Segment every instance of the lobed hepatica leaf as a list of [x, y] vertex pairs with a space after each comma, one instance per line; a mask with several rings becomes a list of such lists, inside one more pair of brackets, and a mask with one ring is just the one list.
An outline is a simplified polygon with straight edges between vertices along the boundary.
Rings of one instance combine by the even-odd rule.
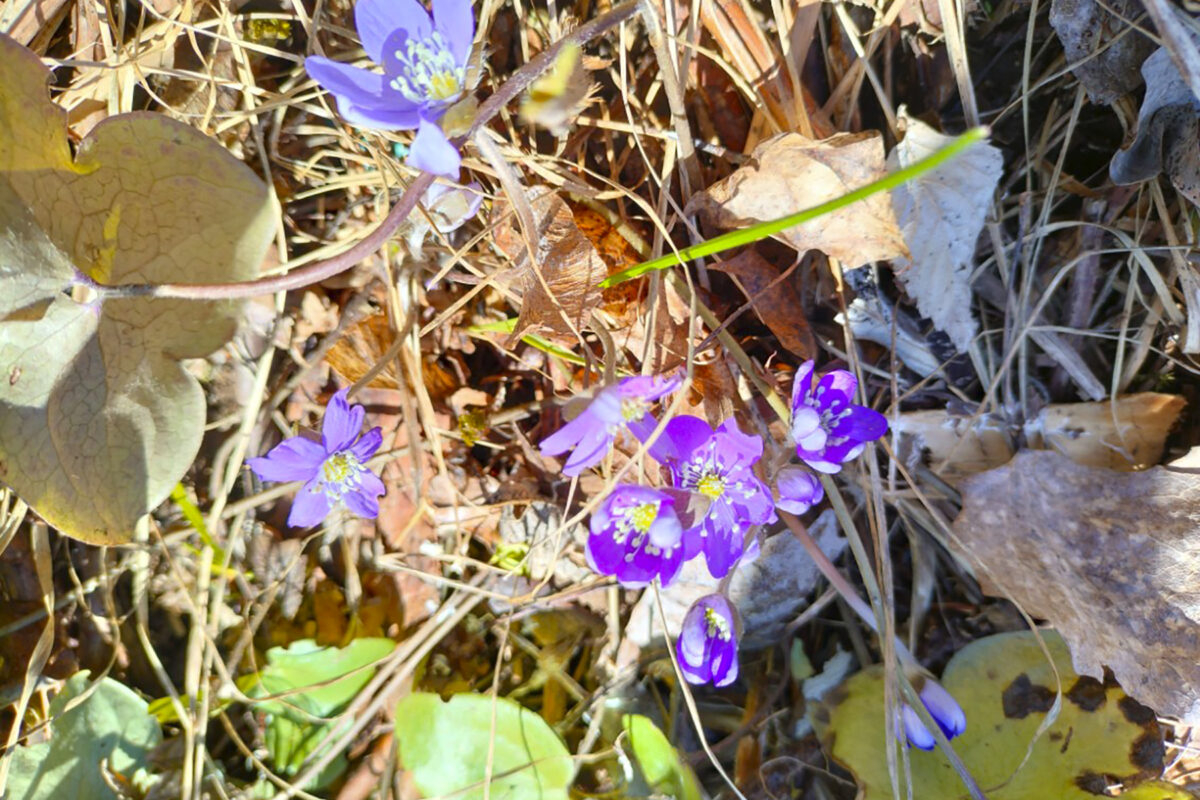
[[6, 797], [10, 800], [52, 800], [69, 797], [78, 800], [118, 800], [118, 794], [110, 787], [117, 777], [134, 786], [147, 770], [150, 752], [162, 742], [159, 725], [148, 712], [146, 703], [133, 690], [106, 676], [92, 685], [85, 670], [70, 677], [50, 705], [50, 741], [18, 747], [13, 751]]
[[[1058, 716], [1029, 748], [1056, 700], [1056, 679], [1032, 632], [998, 634], [971, 643], [952, 658], [941, 681], [962, 705], [967, 717], [967, 731], [951, 742], [989, 800], [1092, 800], [1105, 794], [1105, 787], [1120, 781], [1128, 787], [1162, 772], [1164, 748], [1155, 713], [1126, 695], [1117, 684], [1075, 674], [1063, 639], [1051, 630], [1042, 634], [1061, 676], [1062, 696]], [[826, 751], [852, 771], [860, 786], [859, 800], [882, 800], [892, 797], [884, 740], [883, 670], [873, 667], [856, 674], [828, 694], [812, 718]], [[913, 796], [922, 800], [957, 800], [968, 796], [957, 775], [940, 751], [908, 750]], [[1149, 789], [1132, 796], [1162, 800], [1187, 794], [1156, 794]]]
[[[458, 800], [481, 800], [486, 796], [494, 800], [567, 800], [575, 769], [573, 759], [555, 732], [541, 717], [511, 699], [472, 694], [456, 694], [444, 703], [436, 693], [415, 693], [400, 700], [395, 710], [395, 733], [400, 759], [424, 797], [452, 796]], [[490, 787], [484, 785], [491, 756]]]
[[213, 140], [160, 114], [142, 113], [115, 116], [98, 125], [72, 156], [67, 137], [65, 112], [50, 101], [47, 90], [48, 71], [34, 54], [0, 34], [0, 478], [59, 530], [82, 541], [108, 545], [130, 540], [137, 520], [165, 499], [194, 459], [201, 439], [205, 408], [200, 386], [181, 366], [180, 359], [205, 356], [224, 344], [234, 333], [239, 307], [236, 303], [137, 298], [89, 302], [85, 290], [71, 287], [76, 268], [99, 284], [220, 283], [254, 279], [273, 233], [274, 203], [264, 183]]

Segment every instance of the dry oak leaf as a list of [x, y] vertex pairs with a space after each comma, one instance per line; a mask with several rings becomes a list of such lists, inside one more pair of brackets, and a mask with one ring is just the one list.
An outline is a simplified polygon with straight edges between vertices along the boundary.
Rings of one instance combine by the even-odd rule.
[[[609, 273], [604, 261], [591, 242], [580, 230], [567, 203], [548, 187], [534, 187], [525, 193], [533, 213], [537, 242], [527, 243], [510, 203], [498, 203], [493, 218], [501, 220], [495, 231], [495, 244], [511, 259], [520, 278], [521, 308], [516, 325], [509, 338], [510, 346], [527, 334], [536, 334], [566, 346], [577, 344], [576, 332], [581, 332], [589, 323], [591, 315], [602, 300], [602, 292], [598, 285]], [[534, 252], [534, 263], [530, 265], [530, 243]]]
[[1129, 694], [1163, 714], [1181, 717], [1189, 725], [1200, 723], [1200, 483], [1200, 475], [1159, 467], [1131, 474], [1080, 466], [1059, 453], [1024, 451], [1005, 466], [970, 478], [962, 485], [963, 509], [953, 524], [954, 545], [968, 557], [985, 593], [1010, 598], [1033, 616], [1048, 620], [1068, 642], [1076, 672], [1100, 678], [1106, 665]]
[[71, 156], [64, 111], [49, 101], [46, 84], [50, 74], [34, 54], [0, 35], [0, 478], [51, 524], [72, 537], [101, 545], [129, 541], [139, 518], [163, 501], [191, 464], [200, 446], [205, 416], [204, 392], [179, 359], [202, 357], [222, 346], [234, 334], [241, 303], [138, 298], [95, 300], [74, 280], [79, 272], [106, 285], [176, 282], [217, 283], [255, 278], [274, 231], [274, 204], [264, 183], [219, 145], [189, 127], [153, 113], [112, 116], [96, 127]]
[[[732, 175], [692, 198], [688, 205], [688, 212], [701, 212], [722, 228], [735, 228], [776, 219], [816, 206], [884, 177], [886, 173], [882, 140], [878, 132], [841, 133], [817, 142], [797, 133], [783, 133], [762, 143], [753, 151], [751, 163], [736, 170]], [[818, 250], [842, 262], [847, 268], [909, 254], [887, 195], [880, 193], [780, 233], [777, 237], [799, 251]]]

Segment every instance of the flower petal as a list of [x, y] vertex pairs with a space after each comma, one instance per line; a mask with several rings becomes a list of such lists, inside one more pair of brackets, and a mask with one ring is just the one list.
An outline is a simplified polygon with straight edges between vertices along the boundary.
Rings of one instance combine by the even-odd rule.
[[470, 54], [475, 32], [475, 20], [471, 0], [433, 0], [433, 10], [434, 24], [445, 38], [458, 64], [465, 65]]
[[833, 435], [847, 437], [858, 442], [877, 440], [887, 432], [888, 424], [886, 417], [875, 410], [862, 406], [852, 406], [849, 414], [841, 419], [834, 427]]
[[275, 447], [264, 457], [247, 459], [246, 464], [263, 480], [284, 482], [300, 480], [310, 480], [315, 476], [326, 456], [325, 449], [318, 443], [302, 437], [290, 437]]
[[687, 461], [693, 452], [704, 446], [712, 438], [714, 431], [706, 421], [697, 417], [688, 415], [682, 415], [672, 418], [667, 424], [658, 442], [666, 441], [668, 457], [681, 461]]
[[289, 526], [297, 528], [308, 528], [320, 523], [330, 512], [329, 498], [317, 480], [312, 480], [296, 495], [287, 521]]
[[428, 38], [433, 31], [433, 23], [426, 9], [416, 0], [357, 0], [355, 7], [355, 25], [365, 51], [376, 62], [382, 64], [384, 60], [386, 39], [394, 33], [402, 30], [410, 37], [418, 40]]
[[605, 428], [591, 428], [578, 444], [568, 458], [562, 469], [563, 474], [569, 477], [575, 477], [579, 475], [585, 470], [601, 461], [611, 445], [614, 438]]
[[587, 437], [592, 429], [603, 426], [594, 413], [590, 413], [590, 408], [584, 410], [576, 417], [542, 440], [539, 445], [539, 450], [543, 455], [552, 456], [557, 456], [576, 446], [582, 440]]
[[816, 391], [821, 394], [823, 401], [827, 403], [835, 397], [845, 398], [846, 402], [854, 399], [858, 383], [857, 378], [850, 372], [843, 370], [832, 370], [821, 378]]
[[793, 415], [790, 430], [793, 439], [799, 441], [810, 435], [814, 431], [820, 429], [821, 419], [821, 414], [811, 406], [805, 405], [800, 405], [793, 408]]
[[411, 130], [418, 126], [420, 119], [420, 112], [416, 106], [401, 98], [393, 104], [397, 107], [370, 107], [347, 103], [339, 103], [338, 112], [348, 122], [357, 127], [375, 130]]
[[382, 480], [371, 471], [365, 469], [358, 475], [359, 489], [360, 491], [372, 497], [378, 497], [386, 493], [386, 488]]
[[385, 76], [320, 56], [310, 56], [305, 61], [305, 68], [309, 75], [323, 88], [335, 96], [340, 106], [347, 103], [367, 107], [383, 106], [387, 100], [385, 93]]
[[798, 515], [803, 514], [824, 498], [823, 485], [815, 475], [797, 466], [786, 466], [776, 475], [776, 486], [779, 497], [775, 505], [780, 509]]
[[349, 447], [351, 452], [360, 462], [365, 461], [375, 454], [381, 445], [382, 439], [381, 429], [377, 426], [370, 430]]
[[439, 125], [435, 122], [422, 118], [419, 123], [417, 134], [412, 143], [407, 161], [409, 165], [428, 173], [454, 180], [458, 178], [461, 166], [461, 158], [457, 148], [452, 145]]
[[351, 445], [361, 431], [365, 410], [361, 405], [355, 404], [351, 405], [348, 401], [348, 388], [336, 392], [327, 405], [322, 428], [322, 439], [326, 452], [331, 454], [345, 449]]
[[348, 509], [357, 516], [368, 519], [373, 519], [377, 517], [379, 512], [379, 505], [376, 497], [363, 490], [357, 489], [348, 492], [342, 497]]
[[901, 718], [906, 739], [911, 746], [927, 751], [933, 750], [936, 745], [936, 740], [928, 730], [915, 711], [909, 705], [904, 704], [901, 711]]
[[794, 377], [792, 404], [793, 414], [798, 406], [807, 405], [811, 397], [813, 373], [815, 368], [815, 363], [811, 360], [803, 363], [797, 370]]

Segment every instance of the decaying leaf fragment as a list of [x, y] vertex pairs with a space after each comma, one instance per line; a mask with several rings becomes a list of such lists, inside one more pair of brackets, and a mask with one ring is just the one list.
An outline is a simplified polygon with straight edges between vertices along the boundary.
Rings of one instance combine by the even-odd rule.
[[1136, 88], [1142, 81], [1137, 71], [1154, 49], [1154, 42], [1130, 23], [1144, 12], [1138, 0], [1053, 0], [1050, 7], [1049, 20], [1063, 46], [1065, 55], [1073, 73], [1082, 85], [1093, 103], [1110, 104]]
[[[1197, 133], [1197, 114], [1200, 110], [1200, 102], [1173, 62], [1167, 48], [1161, 47], [1145, 60], [1141, 69], [1147, 88], [1139, 114], [1136, 139], [1129, 147], [1116, 153], [1110, 164], [1110, 176], [1115, 183], [1125, 185], [1137, 183], [1165, 172], [1177, 190], [1195, 204], [1200, 206], [1200, 140]], [[1194, 42], [1200, 42], [1200, 35], [1190, 31]]]
[[[1003, 157], [998, 149], [985, 142], [892, 191], [891, 201], [911, 257], [898, 256], [892, 264], [907, 293], [916, 301], [919, 311], [950, 337], [958, 349], [965, 352], [978, 329], [971, 310], [970, 274], [977, 240], [984, 224], [996, 186], [1003, 171]], [[907, 127], [905, 136], [888, 157], [889, 170], [907, 167], [945, 147], [951, 140], [922, 122], [902, 115]]]
[[153, 113], [113, 116], [94, 128], [72, 159], [66, 135], [66, 114], [47, 97], [48, 71], [34, 54], [0, 35], [0, 477], [55, 527], [73, 537], [102, 545], [129, 541], [139, 518], [164, 500], [191, 464], [200, 445], [205, 413], [204, 393], [178, 360], [206, 356], [229, 340], [236, 326], [240, 304], [139, 298], [96, 301], [74, 282], [77, 269], [98, 284], [230, 282], [255, 278], [274, 230], [274, 206], [265, 184], [219, 145], [189, 127]]
[[729, 259], [715, 264], [712, 268], [737, 278], [755, 312], [777, 338], [780, 344], [802, 359], [814, 358], [817, 354], [816, 342], [803, 309], [802, 299], [793, 284], [786, 279], [780, 281], [780, 270], [751, 248], [747, 248]]
[[511, 344], [527, 334], [537, 334], [556, 342], [570, 346], [578, 343], [575, 333], [583, 330], [602, 299], [602, 292], [598, 285], [609, 273], [605, 263], [593, 245], [580, 230], [567, 203], [547, 187], [536, 187], [526, 192], [533, 214], [537, 240], [533, 243], [534, 263], [530, 265], [530, 248], [509, 203], [498, 204], [493, 216], [501, 221], [495, 233], [495, 244], [512, 260], [518, 273], [522, 304], [517, 323], [509, 338]]
[[[878, 132], [842, 133], [817, 142], [797, 133], [783, 133], [762, 143], [753, 152], [751, 162], [689, 201], [688, 210], [706, 213], [718, 227], [734, 228], [777, 219], [837, 198], [885, 176], [883, 142]], [[887, 196], [878, 194], [783, 232], [777, 236], [800, 252], [816, 249], [842, 262], [847, 268], [908, 254]]]
[[992, 413], [973, 416], [954, 415], [945, 410], [926, 410], [901, 413], [892, 426], [899, 440], [898, 453], [910, 466], [919, 461], [952, 485], [968, 476], [1008, 463], [1022, 441], [1027, 448], [1055, 450], [1084, 466], [1130, 471], [1157, 464], [1161, 459], [1166, 438], [1186, 404], [1181, 396], [1146, 392], [1118, 397], [1111, 401], [1050, 405], [1022, 426], [1013, 426], [1000, 414]]
[[1098, 677], [1107, 665], [1127, 692], [1162, 714], [1179, 716], [1191, 725], [1200, 722], [1200, 538], [1200, 475], [1159, 467], [1132, 474], [1082, 467], [1056, 452], [1020, 452], [1008, 465], [970, 478], [963, 484], [963, 509], [953, 524], [954, 541], [973, 565], [985, 593], [1011, 598], [1033, 616], [1049, 620], [1069, 644], [1077, 672]]

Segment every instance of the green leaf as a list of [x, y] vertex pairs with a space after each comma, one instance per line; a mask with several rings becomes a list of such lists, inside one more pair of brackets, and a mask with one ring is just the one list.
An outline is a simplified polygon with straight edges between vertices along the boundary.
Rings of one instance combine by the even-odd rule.
[[656, 792], [678, 800], [700, 800], [701, 794], [695, 774], [688, 765], [680, 760], [679, 755], [667, 738], [649, 718], [635, 714], [622, 716], [622, 724], [627, 735], [630, 747], [650, 788]]
[[454, 794], [456, 800], [482, 800], [490, 750], [492, 754], [490, 795], [491, 800], [567, 800], [575, 769], [574, 761], [560, 739], [541, 717], [512, 700], [473, 694], [457, 694], [446, 703], [433, 693], [416, 693], [399, 701], [395, 715], [395, 731], [400, 757], [422, 794], [431, 798]]
[[254, 279], [274, 231], [275, 204], [265, 184], [216, 142], [160, 114], [138, 113], [111, 117], [99, 124], [71, 156], [64, 112], [49, 100], [46, 84], [50, 74], [34, 54], [0, 34], [0, 370], [0, 478], [64, 534], [102, 545], [129, 541], [139, 518], [167, 498], [198, 452], [206, 412], [202, 390], [179, 360], [205, 356], [226, 343], [235, 330], [240, 304], [132, 297], [95, 302], [95, 290], [72, 283], [77, 271], [99, 285], [175, 282], [205, 284]]
[[[255, 703], [256, 709], [269, 715], [263, 738], [273, 763], [284, 776], [295, 776], [334, 725], [326, 719], [339, 714], [375, 675], [375, 665], [395, 649], [395, 642], [385, 638], [364, 638], [354, 640], [344, 648], [323, 647], [310, 640], [295, 641], [287, 648], [273, 648], [267, 652], [268, 665], [260, 672], [247, 693], [255, 697], [273, 696]], [[319, 789], [331, 783], [346, 767], [345, 758], [339, 755], [306, 788]]]
[[[1118, 686], [1075, 674], [1066, 645], [1054, 631], [1041, 632], [1061, 676], [1063, 694], [1058, 715], [1027, 752], [1054, 701], [1056, 685], [1051, 667], [1031, 632], [1005, 633], [975, 641], [956, 654], [947, 666], [942, 682], [963, 707], [967, 720], [967, 731], [951, 742], [989, 800], [1095, 800], [1097, 788], [1115, 780], [1130, 785], [1159, 774], [1163, 765], [1163, 741], [1153, 712], [1129, 698]], [[813, 722], [828, 753], [851, 769], [860, 785], [860, 800], [884, 800], [892, 797], [884, 740], [883, 672], [875, 666], [851, 677], [827, 697], [829, 704], [813, 714]], [[966, 796], [960, 780], [940, 750], [926, 752], [910, 748], [906, 755], [911, 765], [913, 796], [925, 800], [954, 800]]]
[[82, 702], [67, 710], [68, 703], [78, 697], [89, 687], [88, 672], [82, 671], [69, 678], [50, 706], [50, 741], [17, 748], [10, 766], [7, 799], [12, 800], [58, 800], [69, 797], [75, 800], [117, 800], [117, 796], [105, 782], [102, 770], [131, 782], [139, 770], [146, 769], [148, 753], [162, 741], [158, 723], [147, 713], [147, 704], [130, 689], [110, 678], [102, 678]]

